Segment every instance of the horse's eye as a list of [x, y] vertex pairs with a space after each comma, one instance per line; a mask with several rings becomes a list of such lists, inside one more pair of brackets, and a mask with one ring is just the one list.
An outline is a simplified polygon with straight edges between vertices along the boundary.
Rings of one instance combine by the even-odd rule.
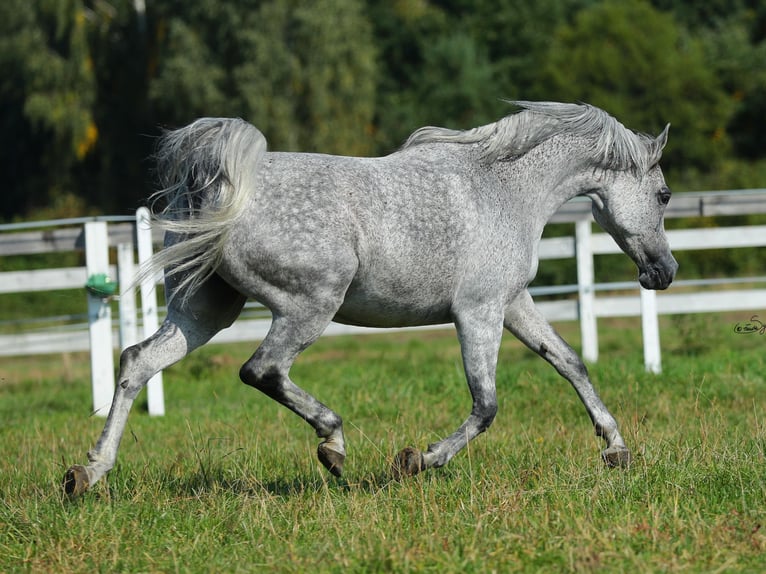
[[671, 196], [671, 190], [667, 187], [662, 187], [658, 193], [658, 200], [660, 204], [665, 205], [669, 203]]

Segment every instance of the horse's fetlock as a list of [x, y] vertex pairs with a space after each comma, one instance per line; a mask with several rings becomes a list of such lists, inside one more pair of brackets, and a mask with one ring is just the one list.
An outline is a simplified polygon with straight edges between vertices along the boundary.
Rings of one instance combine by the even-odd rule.
[[423, 460], [427, 467], [439, 468], [447, 464], [450, 459], [449, 454], [443, 449], [439, 449], [439, 443], [433, 443], [428, 445], [427, 451], [423, 455]]
[[94, 450], [89, 450], [87, 453], [87, 457], [90, 464], [90, 468], [98, 467], [105, 473], [111, 470], [113, 466], [113, 462], [109, 462], [101, 457], [100, 453]]
[[331, 440], [333, 436], [339, 433], [342, 435], [343, 422], [341, 417], [334, 412], [330, 412], [319, 421], [316, 429], [316, 433], [319, 438]]
[[597, 422], [594, 426], [596, 436], [605, 440], [610, 447], [614, 443], [616, 439], [619, 439], [619, 434], [617, 430], [617, 425], [615, 424], [608, 426]]

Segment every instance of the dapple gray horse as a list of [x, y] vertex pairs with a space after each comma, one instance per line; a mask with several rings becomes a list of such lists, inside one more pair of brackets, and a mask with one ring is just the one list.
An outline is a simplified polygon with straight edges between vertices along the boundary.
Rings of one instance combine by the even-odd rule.
[[313, 427], [321, 440], [317, 457], [332, 474], [340, 476], [346, 454], [341, 417], [291, 381], [288, 374], [296, 357], [319, 337], [331, 321], [363, 326], [394, 327], [455, 322], [473, 405], [469, 416], [455, 432], [422, 451], [408, 447], [394, 458], [394, 475], [408, 475], [443, 465], [493, 422], [497, 409], [495, 371], [504, 327], [546, 360], [575, 388], [606, 447], [601, 456], [608, 465], [627, 465], [631, 458], [616, 422], [594, 390], [584, 364], [536, 309], [526, 287], [536, 274], [538, 245], [546, 222], [567, 201], [579, 195], [591, 198], [595, 219], [637, 264], [641, 286], [664, 290], [678, 270], [664, 233], [663, 214], [671, 195], [658, 163], [667, 140], [667, 128], [656, 138], [632, 132], [599, 108], [576, 104], [512, 102], [524, 109], [491, 124], [462, 132], [429, 126], [415, 131], [399, 151], [381, 158], [354, 158], [314, 154], [266, 152], [266, 139], [255, 127], [241, 120], [205, 118], [165, 135], [158, 151], [158, 170], [163, 188], [157, 195], [167, 204], [160, 216], [166, 231], [166, 244], [146, 274], [165, 268], [168, 315], [155, 335], [122, 352], [118, 383], [105, 427], [85, 466], [73, 465], [64, 476], [64, 490], [79, 495], [113, 468], [131, 406], [149, 378], [205, 343], [236, 319], [248, 297], [261, 302], [272, 311], [273, 321], [265, 340], [240, 370], [241, 379], [299, 415]]

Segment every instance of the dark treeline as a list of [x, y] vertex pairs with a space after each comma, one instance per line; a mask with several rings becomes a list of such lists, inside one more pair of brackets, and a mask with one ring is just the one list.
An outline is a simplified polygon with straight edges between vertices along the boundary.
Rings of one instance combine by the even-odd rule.
[[664, 164], [670, 183], [678, 189], [714, 189], [764, 186], [766, 177], [766, 4], [757, 0], [612, 0], [391, 0], [4, 0], [0, 5], [0, 110], [5, 190], [0, 219], [132, 212], [152, 190], [150, 154], [161, 128], [180, 126], [199, 116], [240, 116], [260, 127], [273, 149], [364, 155], [385, 154], [396, 148], [411, 131], [425, 123], [465, 128], [493, 121], [512, 110], [502, 98], [586, 101], [605, 108], [631, 128], [656, 134], [671, 121], [671, 137]]

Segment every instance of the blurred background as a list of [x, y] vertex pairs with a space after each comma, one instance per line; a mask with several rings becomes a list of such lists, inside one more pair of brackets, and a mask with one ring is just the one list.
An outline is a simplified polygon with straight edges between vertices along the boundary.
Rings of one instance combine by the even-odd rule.
[[271, 150], [312, 151], [353, 155], [381, 155], [395, 150], [411, 131], [426, 123], [464, 129], [495, 120], [512, 111], [502, 98], [584, 101], [604, 108], [634, 130], [657, 134], [668, 121], [673, 125], [663, 165], [670, 185], [677, 191], [766, 187], [766, 3], [758, 0], [642, 0], [606, 1], [580, 0], [174, 0], [4, 0], [0, 5], [0, 130], [4, 187], [0, 222], [100, 214], [132, 214], [153, 190], [151, 154], [158, 134], [202, 116], [239, 116], [263, 130]]

